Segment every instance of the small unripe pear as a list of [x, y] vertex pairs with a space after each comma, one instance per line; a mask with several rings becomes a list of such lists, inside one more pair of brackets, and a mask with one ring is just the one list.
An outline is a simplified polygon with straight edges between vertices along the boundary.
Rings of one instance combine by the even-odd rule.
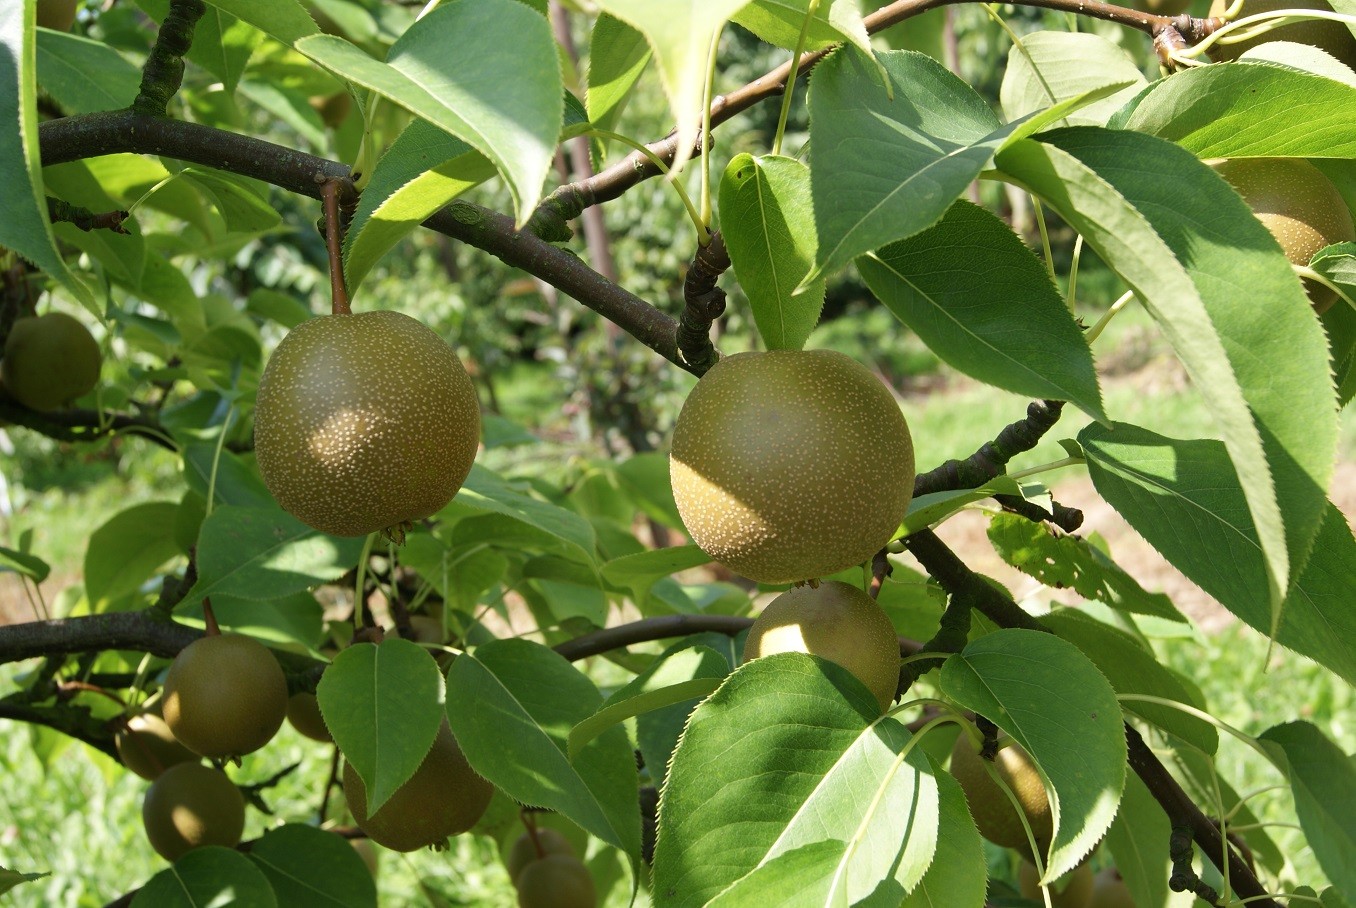
[[195, 763], [180, 763], [166, 770], [148, 789], [143, 804], [143, 820], [147, 836], [153, 848], [167, 860], [174, 861], [190, 849], [205, 845], [232, 847], [238, 843], [244, 827], [244, 801], [237, 788], [220, 770]]
[[286, 678], [272, 653], [256, 640], [235, 633], [201, 637], [179, 653], [169, 669], [164, 686], [164, 718], [177, 739], [195, 753], [212, 758], [233, 758], [258, 750], [276, 734], [286, 714], [288, 699]]
[[[972, 816], [980, 833], [991, 842], [1026, 854], [1031, 850], [1020, 818], [1007, 795], [988, 774], [981, 757], [966, 734], [962, 734], [955, 743], [949, 770], [962, 787]], [[1013, 741], [998, 750], [992, 766], [1016, 795], [1042, 853], [1047, 850], [1053, 836], [1053, 819], [1047, 794], [1036, 766], [1027, 752]]]
[[69, 30], [75, 21], [78, 9], [78, 0], [38, 0], [36, 11], [36, 24], [41, 27], [64, 32]]
[[139, 776], [152, 782], [171, 766], [187, 762], [198, 762], [199, 756], [188, 749], [176, 739], [168, 725], [161, 716], [151, 713], [143, 713], [130, 717], [125, 726], [115, 733], [115, 746], [121, 762]]
[[[1236, 189], [1257, 217], [1276, 239], [1289, 261], [1294, 265], [1307, 266], [1316, 252], [1335, 243], [1356, 241], [1356, 227], [1344, 199], [1329, 179], [1312, 164], [1302, 159], [1258, 159], [1229, 159], [1216, 165], [1217, 172]], [[1325, 312], [1337, 298], [1334, 290], [1306, 278], [1303, 283], [1316, 313]]]
[[343, 785], [349, 809], [358, 825], [377, 843], [396, 851], [407, 852], [428, 846], [438, 846], [451, 836], [465, 832], [475, 825], [488, 807], [495, 788], [470, 767], [449, 728], [444, 721], [430, 751], [412, 777], [393, 794], [372, 816], [368, 816], [364, 782], [350, 764], [346, 764], [343, 773]]
[[540, 827], [535, 830], [535, 842], [531, 833], [525, 833], [514, 842], [506, 859], [506, 869], [511, 881], [516, 883], [524, 868], [531, 863], [552, 855], [576, 856], [573, 847], [563, 834], [548, 827]]
[[323, 719], [315, 693], [299, 692], [289, 697], [286, 713], [287, 720], [300, 734], [313, 740], [332, 744], [333, 739]]
[[101, 366], [101, 354], [97, 342], [80, 321], [62, 312], [50, 312], [42, 316], [18, 318], [14, 323], [6, 340], [3, 357], [0, 361], [0, 378], [7, 392], [16, 400], [34, 410], [49, 411], [61, 408], [92, 390], [98, 382]]
[[454, 351], [436, 333], [410, 317], [390, 310], [314, 318], [295, 327], [275, 349], [260, 379], [255, 412], [255, 453], [263, 480], [282, 508], [312, 527], [335, 536], [361, 536], [433, 515], [452, 499], [470, 471], [479, 442], [480, 416], [475, 388]]
[[739, 353], [723, 359], [708, 371], [689, 395], [675, 424], [670, 462], [673, 493], [682, 521], [698, 547], [742, 576], [765, 583], [784, 583], [822, 577], [867, 561], [889, 542], [908, 509], [914, 480], [913, 446], [904, 417], [889, 390], [866, 368], [836, 351], [780, 351]]
[[519, 908], [595, 908], [597, 902], [596, 889], [587, 867], [577, 858], [571, 855], [551, 855], [527, 865], [517, 879], [518, 901]]
[[839, 664], [855, 675], [876, 697], [883, 711], [889, 708], [898, 686], [900, 662], [898, 637], [889, 618], [874, 600], [860, 589], [839, 581], [826, 581], [813, 588], [807, 585], [790, 590], [773, 600], [755, 621], [747, 636], [743, 656], [744, 661], [783, 652], [805, 652]]

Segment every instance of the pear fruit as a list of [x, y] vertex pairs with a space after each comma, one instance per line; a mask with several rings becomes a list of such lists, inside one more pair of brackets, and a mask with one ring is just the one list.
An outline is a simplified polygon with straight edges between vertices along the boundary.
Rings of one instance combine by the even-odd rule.
[[[965, 794], [971, 814], [981, 835], [995, 844], [1029, 854], [1029, 844], [1019, 816], [1006, 794], [987, 773], [982, 758], [965, 733], [956, 740], [951, 757], [950, 772], [960, 784]], [[1027, 752], [1014, 742], [1000, 736], [1000, 747], [991, 765], [1017, 797], [1042, 853], [1047, 850], [1053, 837], [1053, 818], [1047, 794], [1036, 766]]]
[[535, 842], [531, 833], [525, 833], [514, 842], [507, 855], [505, 864], [510, 880], [516, 884], [519, 877], [525, 868], [531, 863], [552, 855], [561, 855], [576, 857], [573, 847], [563, 834], [548, 827], [537, 827]]
[[[1052, 908], [1089, 908], [1094, 886], [1094, 875], [1090, 865], [1084, 862], [1057, 880], [1050, 886], [1051, 904]], [[1019, 888], [1021, 896], [1045, 904], [1039, 886], [1039, 875], [1033, 863], [1024, 859], [1020, 865], [1018, 875]]]
[[77, 0], [38, 0], [36, 10], [36, 24], [41, 27], [63, 32], [69, 31], [76, 18], [79, 4]]
[[273, 654], [258, 641], [235, 633], [201, 637], [179, 653], [169, 669], [164, 686], [163, 715], [175, 737], [192, 751], [203, 756], [220, 759], [235, 758], [262, 748], [278, 731], [287, 712], [288, 694], [286, 679]]
[[407, 852], [444, 843], [448, 837], [465, 832], [475, 825], [488, 807], [495, 788], [470, 767], [445, 720], [430, 751], [412, 777], [403, 785], [372, 815], [368, 815], [364, 782], [350, 764], [346, 764], [343, 773], [343, 786], [349, 809], [356, 823], [374, 842], [396, 851]]
[[102, 361], [98, 343], [80, 321], [62, 312], [49, 312], [42, 316], [21, 317], [15, 321], [5, 342], [3, 358], [0, 362], [0, 380], [11, 397], [33, 410], [48, 411], [59, 409], [91, 391], [98, 382]]
[[333, 739], [325, 723], [315, 694], [307, 692], [299, 692], [289, 697], [286, 709], [286, 718], [293, 728], [305, 737], [321, 742], [332, 743]]
[[[1237, 43], [1215, 43], [1208, 52], [1210, 57], [1217, 61], [1233, 61], [1250, 48], [1267, 41], [1286, 41], [1314, 46], [1326, 52], [1348, 67], [1356, 69], [1356, 39], [1346, 25], [1339, 21], [1320, 19], [1312, 19], [1278, 27], [1257, 38]], [[1245, 0], [1236, 19], [1262, 13], [1285, 9], [1333, 11], [1333, 7], [1323, 0]], [[1214, 0], [1208, 13], [1212, 17], [1222, 16], [1233, 0]]]
[[351, 537], [394, 528], [436, 513], [452, 499], [471, 469], [480, 437], [480, 415], [475, 388], [455, 352], [435, 332], [408, 316], [390, 310], [319, 317], [298, 325], [277, 346], [260, 379], [255, 412], [255, 452], [263, 480], [282, 508], [323, 533]]
[[[1216, 165], [1216, 171], [1231, 184], [1279, 243], [1287, 258], [1294, 265], [1307, 266], [1316, 252], [1335, 243], [1356, 241], [1356, 231], [1350, 211], [1340, 193], [1327, 177], [1309, 162], [1301, 159], [1229, 159]], [[1321, 315], [1337, 299], [1334, 290], [1306, 278], [1303, 283], [1315, 311]]]
[[595, 908], [597, 901], [596, 888], [587, 867], [574, 855], [554, 854], [532, 862], [525, 867], [516, 881], [519, 908]]
[[681, 519], [695, 543], [708, 555], [745, 577], [771, 585], [825, 576], [867, 561], [894, 536], [911, 499], [915, 470], [913, 446], [904, 417], [889, 390], [866, 368], [836, 351], [779, 351], [740, 353], [724, 358], [708, 371], [688, 396], [674, 428], [670, 461], [672, 488]]
[[244, 826], [244, 801], [238, 789], [221, 770], [194, 763], [181, 763], [167, 769], [147, 790], [143, 803], [143, 821], [148, 839], [157, 853], [172, 862], [191, 849], [204, 845], [234, 846], [239, 842]]
[[159, 715], [149, 712], [132, 716], [115, 734], [115, 747], [121, 761], [137, 775], [149, 781], [154, 781], [168, 768], [181, 763], [198, 762], [200, 758], [176, 739], [165, 720]]
[[756, 619], [747, 636], [743, 653], [743, 662], [780, 652], [805, 652], [836, 663], [855, 675], [875, 696], [883, 712], [889, 708], [898, 686], [900, 663], [898, 638], [890, 619], [871, 597], [856, 587], [837, 581], [826, 581], [816, 587], [804, 586], [792, 589], [774, 599]]
[[1096, 874], [1093, 883], [1088, 908], [1135, 908], [1134, 901], [1122, 876], [1115, 867], [1107, 867]]

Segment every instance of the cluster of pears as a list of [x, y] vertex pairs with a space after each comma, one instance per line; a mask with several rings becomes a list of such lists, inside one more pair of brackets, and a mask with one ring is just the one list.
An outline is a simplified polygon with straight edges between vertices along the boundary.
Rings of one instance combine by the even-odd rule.
[[318, 531], [351, 538], [382, 530], [399, 539], [406, 524], [433, 515], [452, 499], [470, 471], [479, 442], [480, 416], [476, 392], [462, 363], [444, 340], [418, 321], [395, 311], [320, 316], [295, 327], [275, 349], [260, 379], [255, 414], [255, 453], [263, 480], [282, 508]]
[[60, 409], [93, 390], [98, 381], [102, 365], [102, 356], [98, 343], [79, 320], [62, 312], [51, 311], [41, 316], [25, 316], [15, 321], [6, 340], [0, 366], [0, 381], [9, 395], [25, 406], [38, 411], [50, 411]]
[[528, 831], [516, 840], [509, 850], [506, 860], [506, 869], [516, 889], [520, 908], [595, 908], [597, 901], [596, 889], [591, 874], [564, 835], [547, 827], [529, 826]]
[[235, 846], [244, 828], [244, 801], [239, 791], [222, 770], [200, 764], [203, 756], [222, 762], [262, 748], [277, 732], [289, 707], [287, 684], [280, 666], [266, 647], [251, 638], [233, 634], [210, 633], [184, 648], [172, 663], [165, 679], [159, 714], [149, 711], [129, 719], [115, 736], [119, 757], [134, 772], [152, 782], [143, 801], [143, 823], [152, 848], [172, 862], [189, 850], [204, 845]]

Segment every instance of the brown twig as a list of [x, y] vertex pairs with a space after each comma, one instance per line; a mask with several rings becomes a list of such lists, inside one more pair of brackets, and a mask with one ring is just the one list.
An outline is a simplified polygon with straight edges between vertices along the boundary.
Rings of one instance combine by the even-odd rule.
[[54, 223], [61, 222], [69, 223], [85, 232], [102, 229], [106, 229], [118, 234], [127, 235], [128, 231], [122, 225], [130, 216], [130, 212], [123, 210], [96, 213], [84, 207], [73, 205], [62, 200], [49, 196], [47, 200], [49, 220]]
[[348, 181], [317, 173], [316, 179], [319, 186], [324, 208], [324, 231], [328, 256], [332, 297], [332, 315], [352, 314], [345, 278], [342, 255], [343, 225], [340, 212], [340, 195]]

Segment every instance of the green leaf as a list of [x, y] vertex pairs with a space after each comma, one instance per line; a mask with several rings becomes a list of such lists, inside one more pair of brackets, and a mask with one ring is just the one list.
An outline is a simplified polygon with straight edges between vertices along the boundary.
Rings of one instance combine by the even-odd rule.
[[709, 63], [708, 56], [725, 23], [751, 0], [671, 0], [658, 4], [650, 0], [599, 0], [598, 5], [601, 10], [629, 24], [642, 33], [650, 43], [676, 123], [677, 152], [672, 163], [673, 171], [680, 171], [694, 150], [705, 107], [705, 84]]
[[838, 665], [800, 653], [784, 653], [759, 659], [740, 667], [692, 714], [672, 762], [660, 802], [659, 829], [653, 868], [656, 907], [699, 906], [757, 868], [799, 848], [821, 841], [846, 841], [850, 846], [833, 868], [835, 897], [844, 905], [870, 898], [895, 905], [916, 885], [932, 859], [937, 833], [936, 785], [922, 752], [912, 752], [910, 733], [893, 718], [880, 716], [878, 705], [860, 681]]
[[[860, 0], [829, 0], [819, 4], [806, 30], [804, 49], [808, 51], [820, 50], [840, 43], [849, 43], [868, 56], [874, 53], [865, 25]], [[733, 17], [733, 21], [752, 32], [764, 41], [785, 49], [795, 49], [808, 13], [809, 0], [755, 0]]]
[[[1045, 616], [1043, 624], [1062, 638], [1076, 645], [1097, 667], [1111, 684], [1117, 694], [1145, 694], [1189, 705], [1205, 711], [1206, 706], [1185, 687], [1170, 670], [1159, 663], [1155, 654], [1126, 633], [1072, 609], [1062, 609]], [[1130, 701], [1125, 704], [1126, 709], [1208, 754], [1214, 754], [1218, 746], [1218, 731], [1210, 723], [1173, 708], [1147, 702]]]
[[772, 155], [761, 157], [739, 154], [730, 162], [720, 183], [719, 198], [722, 231], [738, 281], [748, 297], [759, 332], [768, 349], [800, 350], [817, 322], [825, 295], [825, 281], [821, 279], [799, 286], [814, 264], [817, 246], [808, 167], [795, 159]]
[[998, 156], [998, 167], [1050, 202], [1132, 289], [1161, 327], [1214, 416], [1243, 485], [1266, 560], [1269, 597], [1274, 621], [1292, 573], [1303, 564], [1321, 520], [1336, 445], [1336, 416], [1324, 341], [1305, 294], [1274, 239], [1223, 180], [1201, 162], [1171, 143], [1136, 133], [1076, 127], [1018, 143]]
[[1356, 116], [1356, 87], [1321, 76], [1271, 64], [1239, 62], [1190, 69], [1158, 81], [1112, 119], [1112, 126], [1169, 139], [1200, 157], [1299, 157], [1356, 158], [1356, 137], [1349, 128]]
[[695, 545], [690, 544], [646, 551], [621, 557], [607, 562], [600, 569], [603, 578], [612, 583], [622, 585], [652, 584], [655, 579], [711, 563], [711, 558]]
[[[239, 599], [228, 596], [214, 596], [212, 600], [213, 611], [221, 627], [256, 637], [272, 647], [305, 652], [314, 655], [323, 638], [324, 608], [312, 593], [299, 592], [277, 599], [264, 601]], [[187, 607], [176, 617], [201, 619], [202, 609], [200, 605]]]
[[329, 149], [325, 122], [309, 102], [308, 96], [299, 91], [262, 78], [252, 76], [241, 80], [236, 88], [239, 94], [279, 120], [299, 135], [316, 153], [323, 154]]
[[841, 840], [825, 839], [804, 845], [781, 854], [750, 872], [706, 904], [706, 908], [738, 908], [758, 904], [778, 905], [782, 908], [824, 908], [828, 906], [847, 908], [848, 904], [844, 890], [838, 884], [837, 872], [843, 861], [849, 846]]
[[[1261, 548], [1249, 515], [1244, 492], [1222, 443], [1208, 440], [1178, 441], [1129, 425], [1116, 423], [1112, 430], [1090, 425], [1080, 435], [1095, 488], [1128, 523], [1170, 562], [1235, 615], [1265, 635], [1270, 633], [1272, 614], [1258, 594], [1266, 580]], [[1322, 664], [1350, 682], [1356, 682], [1356, 616], [1350, 607], [1350, 579], [1356, 572], [1356, 543], [1342, 513], [1329, 503], [1310, 557], [1284, 601], [1276, 641]]]
[[1346, 305], [1340, 301], [1322, 315], [1322, 323], [1329, 341], [1334, 382], [1338, 390], [1339, 406], [1344, 407], [1356, 396], [1356, 307]]
[[267, 190], [242, 177], [216, 171], [208, 171], [197, 168], [186, 168], [179, 177], [203, 190], [213, 200], [225, 223], [228, 231], [234, 232], [255, 233], [271, 229], [281, 223], [281, 215], [267, 198]]
[[[448, 672], [448, 721], [472, 768], [515, 800], [556, 810], [583, 828], [638, 860], [640, 852], [640, 818], [638, 804], [638, 781], [633, 752], [624, 731], [612, 727], [584, 747], [572, 762], [566, 755], [569, 730], [595, 712], [603, 699], [592, 682], [559, 655], [542, 645], [523, 640], [497, 640], [457, 657]], [[514, 760], [504, 760], [503, 741], [514, 741]]]
[[478, 151], [434, 125], [417, 119], [406, 128], [379, 160], [361, 197], [345, 240], [345, 271], [350, 289], [357, 288], [380, 258], [433, 213], [468, 189], [494, 176], [494, 166]]
[[611, 129], [615, 124], [633, 87], [650, 61], [652, 53], [643, 35], [621, 20], [604, 13], [598, 16], [591, 34], [587, 77], [586, 106], [588, 118], [602, 129]]
[[178, 507], [177, 502], [149, 502], [133, 506], [117, 513], [90, 535], [84, 562], [84, 582], [86, 595], [93, 610], [98, 611], [113, 601], [135, 591], [169, 560], [179, 555], [179, 548], [174, 536], [174, 525]]
[[268, 831], [250, 847], [249, 858], [263, 871], [282, 906], [338, 906], [345, 908], [377, 908], [377, 891], [373, 876], [349, 841], [336, 834], [300, 823], [289, 823]]
[[[515, 0], [459, 0], [441, 5], [411, 26], [392, 46], [383, 64], [341, 38], [325, 35], [298, 40], [297, 49], [339, 75], [377, 93], [466, 142], [488, 157], [503, 175], [514, 201], [519, 226], [525, 223], [539, 201], [561, 129], [563, 85], [553, 37], [546, 20]], [[512, 48], [514, 53], [449, 53], [449, 47]]]
[[255, 508], [274, 508], [273, 500], [257, 471], [236, 454], [218, 447], [214, 441], [190, 443], [183, 448], [183, 472], [187, 486], [205, 498], [210, 484], [214, 489], [215, 503]]
[[1174, 896], [1169, 892], [1168, 881], [1171, 874], [1171, 864], [1163, 843], [1172, 835], [1171, 824], [1162, 808], [1138, 776], [1132, 773], [1128, 775], [1125, 789], [1117, 816], [1107, 834], [1106, 845], [1132, 896], [1133, 905], [1148, 908], [1162, 908], [1184, 900], [1188, 906], [1195, 901], [1193, 896]]
[[1238, 60], [1248, 62], [1265, 62], [1313, 73], [1356, 87], [1356, 76], [1351, 69], [1324, 50], [1312, 45], [1283, 40], [1266, 40], [1249, 48], [1240, 55]]
[[523, 566], [522, 577], [530, 581], [545, 599], [551, 615], [559, 623], [571, 618], [581, 617], [600, 627], [606, 623], [608, 604], [599, 576], [591, 565], [549, 554], [536, 557]]
[[[689, 716], [706, 695], [639, 714], [635, 724], [635, 740], [655, 784], [661, 791], [671, 762], [672, 755], [678, 744]], [[675, 642], [657, 657], [656, 661], [663, 661], [674, 657], [686, 650], [702, 648], [718, 654], [724, 664], [713, 666], [726, 676], [739, 662], [740, 651], [734, 638], [719, 634], [708, 632], [691, 636]], [[704, 670], [702, 663], [698, 668]]]
[[1006, 475], [1001, 475], [974, 489], [951, 490], [916, 496], [912, 498], [903, 524], [905, 536], [933, 525], [971, 503], [998, 494], [1021, 495], [1021, 485]]
[[45, 561], [30, 553], [0, 546], [0, 572], [13, 572], [29, 578], [36, 583], [42, 583], [50, 573], [50, 567]]
[[568, 738], [568, 753], [572, 761], [582, 748], [605, 730], [627, 719], [661, 708], [704, 697], [716, 689], [729, 671], [729, 663], [719, 653], [704, 646], [694, 646], [657, 660], [651, 666], [609, 697], [596, 713], [573, 727]]
[[514, 489], [502, 477], [479, 465], [474, 465], [467, 479], [455, 498], [455, 502], [479, 510], [502, 514], [545, 533], [572, 548], [583, 561], [591, 563], [596, 559], [596, 537], [592, 525], [584, 518], [573, 512], [531, 497]]
[[251, 291], [246, 301], [246, 309], [262, 318], [273, 321], [289, 329], [316, 316], [299, 298], [290, 294], [262, 287]]
[[1112, 115], [1147, 83], [1138, 65], [1125, 49], [1098, 35], [1085, 32], [1040, 31], [1022, 36], [1010, 52], [1000, 91], [1000, 101], [1005, 117], [1012, 121], [1082, 95], [1095, 88], [1122, 86], [1113, 94], [1087, 106], [1066, 118], [1060, 125], [1104, 125]]
[[398, 558], [402, 565], [418, 572], [423, 579], [429, 582], [452, 608], [468, 612], [473, 611], [483, 593], [490, 589], [504, 577], [509, 565], [505, 556], [491, 549], [468, 550], [450, 547], [437, 537], [421, 534], [409, 536]]
[[1055, 534], [1040, 524], [1012, 514], [997, 514], [992, 518], [988, 530], [989, 539], [1004, 561], [1050, 587], [1071, 588], [1086, 599], [1095, 599], [1120, 610], [1159, 617], [1178, 622], [1186, 621], [1165, 594], [1146, 591], [1104, 552], [1079, 536]]
[[1028, 752], [1036, 763], [1049, 796], [1055, 831], [1044, 880], [1052, 881], [1075, 867], [1110, 827], [1125, 783], [1127, 752], [1119, 704], [1110, 683], [1074, 645], [1052, 634], [1020, 629], [1001, 629], [969, 643], [961, 653], [948, 658], [942, 668], [940, 681], [943, 692], [957, 703], [990, 719]]
[[[223, 10], [220, 6], [209, 2], [207, 8], [194, 27], [192, 43], [186, 55], [188, 59], [219, 79], [228, 95], [234, 93], [240, 78], [254, 51], [265, 37], [261, 31]], [[169, 0], [136, 0], [138, 4], [158, 23], [163, 23], [169, 9]]]
[[816, 267], [808, 277], [812, 280], [837, 270], [862, 254], [917, 233], [935, 223], [983, 169], [1014, 126], [1003, 126], [976, 91], [927, 55], [907, 51], [882, 52], [877, 58], [888, 74], [888, 88], [881, 86], [873, 61], [851, 48], [842, 48], [817, 65], [810, 83], [809, 96], [811, 145], [815, 156], [812, 186], [819, 245]]
[[68, 33], [39, 28], [36, 38], [36, 60], [39, 84], [68, 114], [76, 114], [115, 110], [130, 106], [137, 94], [140, 82], [140, 72], [113, 48], [103, 42]]
[[267, 878], [248, 857], [232, 849], [220, 846], [202, 846], [188, 852], [170, 867], [156, 874], [139, 890], [131, 903], [131, 908], [277, 908], [278, 902]]
[[249, 23], [285, 44], [289, 46], [304, 36], [317, 34], [319, 29], [314, 20], [298, 0], [207, 0], [211, 5]]
[[29, 882], [49, 876], [51, 872], [20, 873], [0, 866], [0, 894], [4, 894], [24, 882]]
[[0, 245], [18, 253], [55, 279], [92, 313], [99, 314], [99, 308], [88, 287], [69, 270], [57, 251], [47, 211], [41, 173], [38, 134], [34, 29], [24, 23], [32, 20], [32, 3], [5, 3], [0, 12], [0, 111], [6, 111], [0, 123], [0, 208], [5, 214], [0, 220]]
[[197, 604], [204, 597], [221, 594], [256, 600], [274, 599], [340, 578], [357, 562], [364, 538], [340, 538], [323, 535], [277, 508], [260, 508], [225, 505], [217, 507], [201, 526], [197, 549], [198, 581], [181, 605]]
[[938, 789], [939, 826], [936, 854], [923, 878], [898, 908], [981, 908], [985, 903], [988, 876], [984, 845], [968, 809], [964, 793], [956, 780], [932, 763], [933, 773]]
[[1293, 721], [1268, 729], [1259, 739], [1273, 752], [1280, 751], [1283, 757], [1277, 762], [1288, 774], [1299, 820], [1307, 841], [1324, 873], [1347, 901], [1356, 903], [1356, 764], [1313, 724], [1301, 721]]
[[1092, 355], [1080, 329], [1044, 267], [1007, 224], [988, 211], [967, 201], [956, 201], [937, 225], [857, 260], [857, 267], [874, 294], [940, 358], [968, 375], [1008, 391], [1034, 397], [1070, 400], [1096, 419], [1106, 421]]
[[444, 683], [435, 660], [419, 645], [392, 635], [378, 644], [358, 644], [342, 650], [322, 674], [316, 693], [325, 723], [346, 760], [364, 781], [369, 816], [378, 812], [396, 790], [411, 778], [430, 751], [443, 719]]

